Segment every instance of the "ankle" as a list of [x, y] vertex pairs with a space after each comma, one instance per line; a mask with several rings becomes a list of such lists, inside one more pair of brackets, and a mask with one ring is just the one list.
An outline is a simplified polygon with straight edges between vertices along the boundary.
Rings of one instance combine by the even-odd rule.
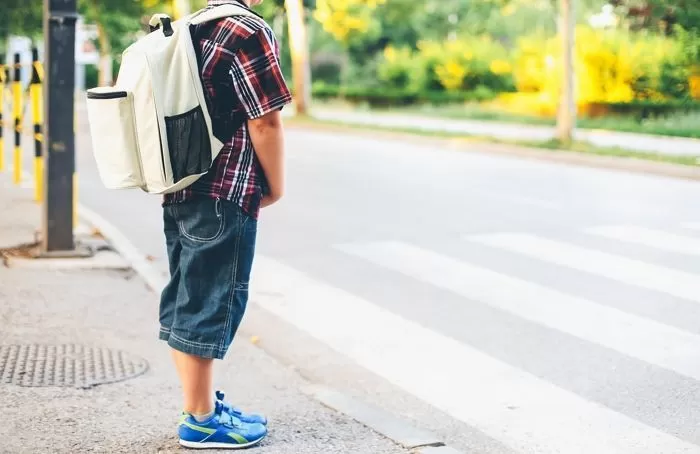
[[208, 402], [210, 403], [187, 405], [183, 408], [185, 412], [194, 416], [199, 416], [211, 414], [214, 412], [214, 406], [212, 402]]

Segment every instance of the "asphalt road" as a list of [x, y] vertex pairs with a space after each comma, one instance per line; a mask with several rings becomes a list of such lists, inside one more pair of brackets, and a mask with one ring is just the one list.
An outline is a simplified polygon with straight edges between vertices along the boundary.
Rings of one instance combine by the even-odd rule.
[[[700, 183], [428, 147], [424, 145], [333, 133], [290, 131], [287, 136], [289, 159], [288, 194], [282, 203], [265, 211], [261, 218], [249, 322], [262, 339], [262, 346], [315, 381], [326, 383], [397, 413], [417, 425], [434, 430], [456, 448], [478, 453], [700, 453]], [[158, 196], [102, 189], [85, 136], [79, 138], [80, 200], [119, 228], [164, 272], [165, 261]]]

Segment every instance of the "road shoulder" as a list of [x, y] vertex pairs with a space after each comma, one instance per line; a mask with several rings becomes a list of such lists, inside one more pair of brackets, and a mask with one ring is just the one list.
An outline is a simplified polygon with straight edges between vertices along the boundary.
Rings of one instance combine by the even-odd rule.
[[329, 123], [311, 120], [301, 120], [292, 118], [287, 120], [286, 126], [291, 130], [332, 132], [349, 134], [385, 140], [403, 141], [464, 152], [493, 154], [508, 157], [540, 160], [563, 164], [628, 172], [692, 180], [700, 180], [700, 166], [686, 165], [651, 160], [632, 156], [625, 157], [564, 150], [558, 150], [492, 142], [488, 138], [470, 137], [440, 137], [433, 135], [427, 135], [418, 131], [413, 132], [401, 131], [351, 124]]

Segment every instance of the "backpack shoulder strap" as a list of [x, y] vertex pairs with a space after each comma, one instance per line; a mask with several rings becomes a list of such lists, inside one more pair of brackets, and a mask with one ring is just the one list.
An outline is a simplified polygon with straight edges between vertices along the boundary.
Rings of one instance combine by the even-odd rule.
[[166, 14], [162, 13], [153, 14], [149, 21], [149, 25], [152, 29], [161, 25], [161, 24], [164, 20], [168, 21], [171, 20], [170, 16]]
[[257, 17], [256, 14], [241, 6], [227, 3], [214, 7], [201, 10], [190, 17], [188, 21], [190, 25], [197, 25], [220, 19], [227, 17], [238, 16], [252, 16]]

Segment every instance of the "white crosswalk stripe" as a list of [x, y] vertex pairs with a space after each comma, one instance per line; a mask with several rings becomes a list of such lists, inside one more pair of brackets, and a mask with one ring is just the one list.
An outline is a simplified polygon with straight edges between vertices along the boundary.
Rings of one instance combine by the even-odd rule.
[[585, 230], [589, 234], [596, 235], [623, 242], [638, 244], [665, 251], [676, 253], [692, 255], [700, 255], [700, 239], [637, 226], [624, 226], [607, 226], [590, 228]]
[[528, 234], [504, 233], [500, 234], [477, 235], [465, 237], [466, 240], [517, 253], [542, 261], [548, 262], [618, 281], [626, 284], [661, 292], [696, 302], [700, 302], [700, 279], [694, 274], [612, 254], [585, 248]]
[[368, 260], [375, 264], [401, 273], [415, 279], [446, 289], [471, 300], [485, 303], [539, 324], [573, 335], [590, 342], [610, 348], [622, 353], [671, 370], [700, 381], [700, 337], [678, 329], [539, 285], [504, 275], [413, 246], [396, 242], [343, 246], [344, 251]]
[[493, 358], [473, 348], [396, 315], [354, 295], [317, 281], [302, 273], [264, 257], [257, 257], [254, 299], [265, 309], [284, 319], [380, 376], [458, 419], [478, 429], [520, 452], [553, 453], [614, 453], [618, 454], [648, 452], [681, 453], [700, 453], [700, 447], [689, 443], [579, 396]]

